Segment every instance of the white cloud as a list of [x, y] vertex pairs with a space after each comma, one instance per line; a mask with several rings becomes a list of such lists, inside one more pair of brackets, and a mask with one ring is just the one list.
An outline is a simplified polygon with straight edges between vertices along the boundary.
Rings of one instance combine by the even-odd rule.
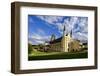
[[32, 34], [32, 37], [31, 38], [36, 40], [43, 41], [49, 41], [50, 37], [51, 36], [44, 36], [36, 34]]
[[82, 18], [78, 21], [80, 22], [78, 23], [81, 28], [82, 28], [81, 31], [84, 32], [88, 32], [88, 19], [86, 18]]
[[38, 32], [36, 33], [33, 32], [32, 34], [28, 36], [28, 42], [32, 44], [42, 44], [46, 41], [49, 41], [51, 36], [47, 36], [43, 30], [39, 29], [38, 28]]
[[[75, 26], [73, 25], [77, 22], [78, 18], [79, 17], [71, 17], [70, 20], [68, 18], [64, 19], [64, 21], [63, 20], [63, 16], [37, 16], [37, 17], [50, 24], [56, 25], [53, 27], [59, 28], [57, 29], [61, 32], [63, 30], [64, 24], [66, 26], [66, 30], [68, 30], [65, 32], [69, 32], [69, 30], [70, 30]], [[63, 22], [61, 22], [62, 20]]]
[[39, 18], [51, 24], [55, 24], [54, 23], [62, 20], [64, 18], [60, 16], [36, 16]]
[[33, 44], [33, 41], [29, 40], [28, 41], [29, 44]]
[[75, 33], [74, 32], [73, 38], [76, 39], [83, 41], [87, 41], [88, 40], [87, 35], [87, 34], [79, 32]]
[[[57, 25], [58, 25], [58, 26], [54, 26], [50, 25], [53, 27], [59, 28], [59, 26], [63, 24], [60, 23], [61, 20], [62, 22], [63, 17], [61, 16], [37, 16], [37, 17], [46, 22], [50, 24]], [[59, 29], [59, 30], [60, 30], [61, 29]]]
[[38, 32], [37, 33], [44, 35], [45, 35], [45, 33], [42, 29], [38, 28], [37, 30]]
[[65, 19], [63, 25], [67, 26], [66, 27], [66, 33], [69, 33], [72, 29], [75, 30], [73, 29], [78, 20], [78, 17], [76, 17], [72, 16], [72, 17], [69, 18], [71, 19]]
[[[57, 28], [62, 35], [63, 31], [64, 25], [66, 26], [66, 33], [69, 33], [72, 29], [73, 33], [74, 36], [72, 37], [74, 37], [81, 40], [83, 39], [87, 39], [88, 29], [88, 18], [86, 17], [81, 17], [73, 16], [66, 18], [65, 18], [62, 16], [37, 16], [37, 17], [46, 22], [50, 24], [54, 24], [50, 26]], [[78, 26], [79, 27], [76, 27], [76, 23]], [[80, 31], [80, 35], [79, 33]]]
[[42, 44], [45, 42], [43, 41], [41, 41], [33, 39], [29, 39], [28, 42], [29, 43], [33, 45]]

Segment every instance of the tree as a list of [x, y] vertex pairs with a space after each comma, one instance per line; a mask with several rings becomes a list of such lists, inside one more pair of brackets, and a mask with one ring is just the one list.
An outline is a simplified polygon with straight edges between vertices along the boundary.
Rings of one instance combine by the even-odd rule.
[[31, 54], [32, 50], [33, 52], [32, 44], [28, 44], [28, 54]]

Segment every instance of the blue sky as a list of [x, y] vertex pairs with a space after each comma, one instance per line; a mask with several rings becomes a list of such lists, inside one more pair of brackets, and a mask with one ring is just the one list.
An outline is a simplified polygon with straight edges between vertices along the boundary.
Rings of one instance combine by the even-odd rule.
[[88, 17], [84, 17], [70, 16], [55, 16], [51, 15], [53, 16], [47, 15], [48, 16], [44, 15], [28, 15], [28, 42], [34, 45], [44, 43], [46, 41], [50, 41], [51, 36], [53, 33], [56, 37], [57, 38], [61, 37], [63, 33], [63, 28], [65, 24], [66, 28], [66, 35], [68, 32], [69, 34], [72, 29], [72, 34], [73, 32], [72, 36], [75, 40], [76, 39], [83, 41], [87, 41], [88, 37], [87, 39], [88, 31]]

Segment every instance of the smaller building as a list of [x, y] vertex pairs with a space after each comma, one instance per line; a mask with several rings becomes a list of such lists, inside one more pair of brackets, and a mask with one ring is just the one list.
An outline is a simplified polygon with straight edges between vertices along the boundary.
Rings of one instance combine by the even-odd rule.
[[69, 52], [75, 52], [80, 51], [82, 47], [79, 40], [73, 40], [73, 41], [69, 43]]

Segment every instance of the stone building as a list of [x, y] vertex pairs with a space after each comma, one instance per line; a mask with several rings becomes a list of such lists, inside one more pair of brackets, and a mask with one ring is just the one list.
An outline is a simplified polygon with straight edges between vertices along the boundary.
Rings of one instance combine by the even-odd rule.
[[82, 45], [79, 40], [74, 40], [73, 38], [72, 42], [69, 43], [69, 52], [76, 52], [81, 50], [82, 46]]
[[[60, 51], [64, 52], [68, 52], [69, 44], [71, 42], [72, 38], [72, 32], [67, 34], [66, 35], [66, 30], [64, 25], [63, 34], [63, 36], [59, 38], [55, 39], [52, 37], [51, 41], [49, 43], [49, 50], [51, 51], [55, 51], [60, 52]], [[53, 41], [53, 39], [54, 39], [54, 40]]]

